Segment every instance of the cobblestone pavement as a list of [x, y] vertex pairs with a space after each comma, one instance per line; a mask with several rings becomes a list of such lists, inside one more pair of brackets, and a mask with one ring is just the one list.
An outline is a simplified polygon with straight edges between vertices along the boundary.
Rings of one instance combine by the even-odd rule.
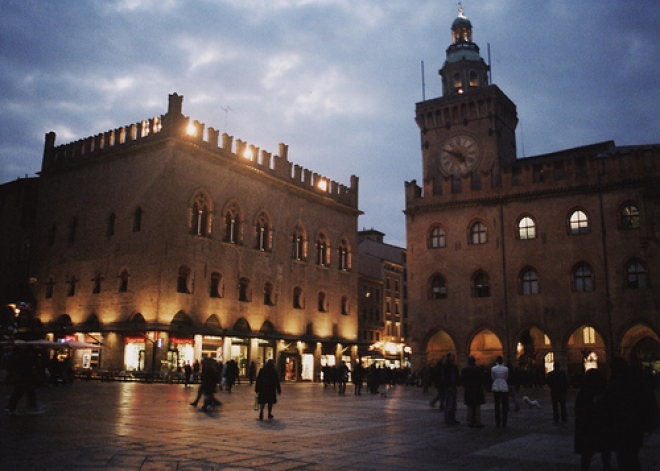
[[[0, 421], [0, 470], [86, 470], [147, 471], [326, 470], [508, 470], [522, 471], [579, 470], [579, 457], [573, 453], [573, 423], [557, 426], [553, 424], [548, 392], [544, 389], [523, 390], [522, 394], [539, 400], [543, 409], [522, 408], [510, 414], [508, 429], [495, 429], [492, 396], [482, 410], [483, 430], [465, 426], [465, 407], [460, 404], [457, 417], [462, 423], [454, 426], [444, 425], [440, 411], [429, 406], [430, 393], [424, 394], [420, 388], [400, 385], [389, 390], [387, 398], [366, 394], [355, 396], [351, 385], [346, 396], [338, 396], [337, 391], [317, 383], [285, 383], [272, 420], [259, 421], [254, 406], [254, 391], [247, 383], [236, 386], [233, 393], [220, 392], [216, 395], [224, 404], [211, 413], [200, 412], [189, 404], [197, 393], [197, 387], [186, 388], [182, 385], [86, 381], [78, 381], [72, 385], [38, 390], [38, 397], [45, 410], [41, 415], [1, 416]], [[647, 438], [642, 454], [645, 471], [660, 471], [660, 440], [657, 434]], [[593, 458], [592, 470], [602, 469], [599, 459]], [[0, 391], [7, 395], [10, 388], [0, 385]]]

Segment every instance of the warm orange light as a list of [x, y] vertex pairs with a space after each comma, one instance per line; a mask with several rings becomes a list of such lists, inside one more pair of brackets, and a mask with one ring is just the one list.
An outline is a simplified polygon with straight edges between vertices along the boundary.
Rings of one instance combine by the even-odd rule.
[[189, 136], [195, 136], [196, 134], [196, 128], [194, 124], [193, 123], [189, 123], [187, 127], [186, 132]]

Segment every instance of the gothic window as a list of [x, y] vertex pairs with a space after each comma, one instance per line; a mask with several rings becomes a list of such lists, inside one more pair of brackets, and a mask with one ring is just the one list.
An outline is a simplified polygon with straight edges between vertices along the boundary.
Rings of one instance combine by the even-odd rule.
[[263, 252], [271, 250], [270, 241], [270, 227], [268, 218], [266, 214], [262, 212], [258, 217], [255, 226], [255, 235], [256, 243], [255, 248], [258, 250]]
[[473, 291], [474, 297], [490, 297], [490, 285], [489, 278], [487, 274], [483, 272], [478, 272], [473, 279]]
[[301, 226], [297, 226], [294, 230], [292, 235], [293, 243], [293, 247], [292, 258], [295, 260], [304, 261], [306, 258], [306, 241], [304, 231]]
[[232, 244], [236, 244], [240, 243], [240, 217], [238, 209], [234, 204], [225, 212], [224, 218], [225, 224], [225, 241]]
[[628, 203], [622, 208], [620, 216], [620, 223], [622, 229], [627, 230], [638, 229], [640, 226], [640, 216], [638, 208], [632, 203]]
[[46, 286], [46, 290], [45, 297], [47, 298], [51, 298], [53, 297], [54, 285], [54, 280], [51, 276], [47, 281]]
[[180, 266], [178, 271], [177, 286], [177, 292], [180, 293], [190, 294], [192, 292], [189, 288], [189, 283], [191, 275], [191, 271], [189, 267], [185, 266]]
[[320, 233], [317, 238], [316, 246], [317, 250], [317, 265], [322, 266], [328, 266], [330, 261], [329, 258], [330, 251], [328, 245], [327, 238], [324, 233]]
[[532, 218], [528, 216], [524, 216], [519, 220], [518, 225], [518, 238], [521, 240], [530, 240], [536, 238], [536, 226], [535, 222]]
[[327, 311], [326, 306], [326, 294], [323, 292], [319, 292], [318, 295], [318, 311], [321, 312], [325, 312]]
[[76, 290], [77, 279], [75, 276], [71, 276], [68, 282], [69, 286], [67, 296], [71, 297], [75, 296]]
[[589, 221], [587, 215], [581, 210], [574, 210], [571, 214], [569, 218], [569, 227], [571, 235], [578, 235], [587, 234], [589, 231]]
[[107, 237], [111, 237], [115, 234], [116, 216], [114, 212], [111, 212], [107, 220], [106, 235]]
[[269, 306], [273, 306], [274, 304], [274, 293], [273, 286], [270, 282], [266, 282], [264, 286], [264, 304]]
[[348, 299], [346, 296], [342, 296], [341, 301], [341, 314], [344, 315], [348, 315], [349, 313]]
[[579, 292], [590, 292], [594, 290], [593, 276], [591, 268], [587, 264], [583, 263], [580, 263], [574, 267], [572, 274], [572, 287], [574, 291]]
[[134, 212], [133, 215], [133, 220], [132, 231], [135, 232], [139, 232], [141, 231], [142, 219], [142, 209], [141, 207], [137, 207]]
[[206, 237], [210, 236], [211, 220], [210, 222], [212, 208], [210, 200], [204, 192], [200, 192], [193, 200], [191, 210], [191, 219], [190, 226], [191, 234]]
[[221, 274], [217, 272], [212, 272], [211, 274], [209, 292], [209, 296], [213, 298], [218, 298], [222, 297], [220, 289], [222, 278]]
[[299, 287], [295, 287], [293, 291], [293, 308], [298, 309], [302, 309], [302, 289]]
[[129, 274], [127, 270], [123, 270], [120, 275], [119, 292], [127, 292], [128, 288]]
[[462, 83], [461, 74], [459, 73], [455, 73], [453, 76], [453, 88], [458, 89], [459, 89], [462, 87]]
[[525, 295], [538, 294], [539, 290], [538, 276], [536, 270], [532, 268], [526, 268], [521, 271], [520, 278], [521, 294]]
[[445, 279], [441, 275], [436, 275], [432, 277], [430, 285], [431, 290], [430, 293], [430, 299], [443, 299], [447, 297], [447, 292]]
[[638, 259], [633, 259], [625, 266], [625, 287], [629, 289], [642, 289], [648, 287], [647, 272], [646, 266]]
[[474, 71], [470, 71], [469, 76], [470, 83], [470, 87], [478, 87], [479, 85], [478, 74]]
[[93, 286], [92, 293], [95, 294], [99, 294], [101, 291], [101, 283], [103, 279], [103, 278], [100, 273], [97, 272], [92, 280], [93, 282]]
[[348, 241], [343, 237], [339, 243], [338, 252], [338, 269], [341, 271], [348, 271], [351, 265], [350, 260], [350, 254]]
[[239, 281], [239, 301], [244, 302], [249, 302], [250, 300], [250, 293], [249, 288], [250, 284], [250, 280], [244, 277], [242, 277]]
[[481, 222], [476, 222], [471, 226], [470, 231], [470, 243], [474, 245], [485, 244], [487, 241], [487, 230], [485, 225]]
[[78, 218], [74, 217], [71, 221], [69, 225], [68, 239], [67, 239], [69, 244], [73, 244], [75, 242], [77, 234], [78, 224]]
[[435, 249], [438, 248], [442, 248], [446, 247], [446, 235], [444, 229], [436, 225], [430, 232], [429, 237], [429, 248]]

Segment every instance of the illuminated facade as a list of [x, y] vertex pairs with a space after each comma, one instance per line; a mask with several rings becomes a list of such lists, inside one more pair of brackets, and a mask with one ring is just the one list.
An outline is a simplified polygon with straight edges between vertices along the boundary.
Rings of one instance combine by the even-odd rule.
[[243, 375], [252, 360], [257, 366], [274, 357], [288, 380], [315, 380], [323, 362], [357, 354], [357, 270], [353, 268], [357, 244], [358, 178], [352, 175], [350, 188], [289, 162], [284, 143], [276, 156], [209, 127], [204, 138], [204, 125], [181, 114], [183, 97], [176, 94], [170, 96], [167, 114], [57, 147], [54, 133], [47, 134], [39, 186], [39, 201], [32, 267], [37, 318], [53, 337], [73, 336], [88, 342], [101, 342], [104, 346], [100, 356], [91, 353], [85, 368], [116, 371], [168, 371], [208, 354], [224, 360], [237, 359]]
[[555, 359], [565, 365], [573, 375], [579, 375], [586, 367], [605, 364], [614, 354], [660, 370], [660, 215], [660, 145], [616, 147], [612, 141], [516, 160], [515, 129], [518, 121], [516, 107], [497, 86], [489, 83], [489, 66], [481, 59], [477, 45], [472, 40], [472, 24], [461, 12], [452, 25], [452, 44], [448, 47], [446, 61], [440, 71], [444, 95], [416, 104], [416, 117], [422, 143], [423, 182], [406, 182], [406, 212], [409, 285], [410, 332], [414, 364], [419, 366], [451, 351], [457, 352], [461, 362], [473, 354], [481, 365], [489, 365], [500, 354], [532, 376], [541, 376]]

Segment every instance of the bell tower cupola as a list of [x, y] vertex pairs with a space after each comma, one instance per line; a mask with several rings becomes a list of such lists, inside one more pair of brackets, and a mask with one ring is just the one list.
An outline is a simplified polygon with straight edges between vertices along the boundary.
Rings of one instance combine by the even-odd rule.
[[489, 85], [488, 71], [489, 67], [480, 56], [478, 47], [472, 40], [472, 25], [470, 21], [463, 13], [463, 8], [459, 5], [459, 14], [451, 25], [452, 37], [452, 44], [446, 49], [446, 60], [439, 72], [442, 78], [443, 96], [457, 94], [462, 94], [476, 88], [485, 87]]

